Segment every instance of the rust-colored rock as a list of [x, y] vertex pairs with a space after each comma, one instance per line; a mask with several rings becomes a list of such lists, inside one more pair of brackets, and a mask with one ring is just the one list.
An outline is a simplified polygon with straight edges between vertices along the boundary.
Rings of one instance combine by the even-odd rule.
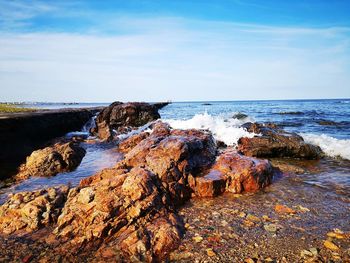
[[67, 196], [69, 188], [66, 185], [61, 187], [57, 187], [31, 192], [22, 192], [11, 195], [7, 201], [0, 207], [0, 232], [7, 234], [10, 234], [19, 230], [25, 230], [29, 232], [36, 230], [40, 228], [56, 222]]
[[209, 173], [204, 176], [197, 177], [193, 178], [193, 177], [189, 179], [189, 183], [194, 192], [196, 196], [201, 197], [214, 197], [219, 195], [224, 192], [225, 192], [226, 186], [226, 178], [220, 171], [216, 170], [211, 170]]
[[260, 135], [251, 138], [245, 137], [239, 139], [238, 144], [238, 150], [245, 155], [257, 157], [289, 157], [293, 158], [316, 159], [323, 157], [321, 149], [317, 146], [305, 143], [302, 137], [295, 133], [290, 133], [276, 127], [275, 125], [271, 124], [264, 125], [256, 123], [247, 123], [242, 126], [248, 131], [255, 133]]
[[103, 110], [99, 114], [96, 119], [96, 127], [95, 131], [101, 139], [105, 140], [109, 140], [113, 139], [113, 130], [118, 131], [118, 130], [125, 131], [125, 129], [139, 127], [160, 118], [158, 111], [158, 107], [154, 105], [146, 103], [134, 102], [125, 103], [119, 102], [114, 102]]
[[194, 190], [195, 194], [199, 196], [215, 196], [225, 191], [225, 190], [234, 193], [240, 193], [244, 191], [249, 192], [255, 192], [271, 183], [274, 171], [269, 161], [254, 158], [241, 155], [233, 150], [232, 149], [228, 149], [219, 156], [213, 166], [205, 176], [196, 178], [191, 182], [191, 186]]
[[21, 180], [26, 179], [32, 176], [46, 177], [55, 175], [58, 173], [71, 171], [77, 168], [81, 162], [86, 153], [85, 149], [81, 147], [76, 143], [72, 142], [66, 143], [56, 143], [55, 145], [42, 149], [35, 151], [27, 158], [26, 163], [21, 166], [18, 173], [15, 178], [17, 180]]
[[274, 172], [272, 166], [268, 160], [258, 159], [241, 155], [233, 150], [227, 150], [219, 156], [215, 164], [212, 169], [220, 171], [227, 179], [226, 184], [226, 190], [235, 193], [240, 193], [244, 191], [249, 192], [254, 192], [258, 190], [263, 188], [271, 183]]
[[175, 204], [180, 204], [189, 199], [191, 195], [191, 190], [188, 184], [188, 177], [190, 174], [195, 175], [207, 168], [213, 163], [216, 153], [216, 148], [215, 143], [211, 134], [207, 132], [195, 130], [173, 130], [169, 131], [167, 137], [163, 126], [159, 125], [162, 129], [162, 133], [158, 129], [154, 129], [153, 133], [147, 138], [143, 140], [130, 151], [125, 156], [124, 164], [128, 167], [146, 167], [159, 177], [163, 185], [170, 194], [172, 199]]
[[116, 169], [109, 169], [104, 173], [94, 177], [90, 182], [86, 181], [77, 188], [72, 189], [69, 193], [66, 204], [58, 221], [55, 233], [69, 244], [83, 246], [92, 242], [98, 242], [105, 238], [109, 238], [104, 245], [113, 246], [121, 250], [126, 259], [132, 256], [145, 261], [161, 260], [167, 257], [167, 253], [179, 244], [183, 230], [183, 224], [180, 218], [174, 214], [167, 193], [163, 187], [159, 178], [150, 171], [142, 168], [134, 168], [125, 174]]
[[150, 135], [149, 132], [141, 132], [141, 133], [133, 135], [126, 139], [121, 142], [118, 147], [118, 151], [122, 152], [123, 153], [127, 153], [139, 143]]

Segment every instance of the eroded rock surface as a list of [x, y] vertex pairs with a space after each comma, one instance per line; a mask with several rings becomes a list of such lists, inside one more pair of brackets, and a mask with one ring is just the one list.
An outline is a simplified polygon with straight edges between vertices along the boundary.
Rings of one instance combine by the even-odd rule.
[[122, 251], [123, 257], [128, 258], [132, 256], [145, 261], [160, 260], [166, 257], [168, 252], [179, 244], [184, 230], [182, 221], [173, 211], [168, 195], [159, 178], [150, 171], [142, 168], [134, 168], [127, 172], [116, 168], [107, 170], [95, 176], [89, 181], [85, 181], [77, 188], [71, 189], [66, 204], [58, 221], [55, 233], [70, 244], [82, 246], [94, 242], [99, 242], [104, 238], [108, 237], [111, 242], [106, 241], [104, 246], [112, 246]]
[[248, 131], [259, 135], [251, 138], [245, 137], [239, 139], [238, 144], [238, 150], [246, 156], [263, 157], [289, 157], [293, 158], [316, 159], [323, 157], [321, 149], [317, 146], [306, 143], [301, 136], [295, 133], [290, 133], [276, 127], [276, 125], [270, 124], [266, 125], [255, 123], [247, 123], [242, 126]]
[[136, 102], [129, 103], [115, 102], [103, 110], [99, 114], [96, 119], [96, 129], [93, 131], [98, 134], [99, 138], [105, 140], [109, 140], [113, 139], [113, 130], [117, 131], [121, 131], [123, 133], [129, 129], [127, 128], [132, 128], [139, 127], [160, 118], [158, 111], [158, 106], [152, 104]]
[[172, 200], [175, 204], [180, 204], [189, 199], [192, 192], [188, 184], [188, 175], [195, 175], [211, 166], [215, 159], [216, 153], [216, 146], [213, 138], [211, 134], [207, 132], [195, 130], [172, 130], [165, 124], [160, 123], [155, 126], [151, 135], [139, 143], [125, 155], [125, 160], [122, 162], [128, 167], [146, 167], [149, 169], [161, 179], [163, 185], [169, 193]]
[[25, 230], [29, 232], [36, 230], [44, 226], [55, 223], [65, 202], [69, 189], [66, 185], [61, 187], [56, 187], [30, 192], [23, 192], [10, 195], [9, 199], [0, 207], [0, 232], [7, 234], [10, 234], [19, 230]]
[[33, 152], [27, 159], [25, 164], [20, 167], [19, 172], [16, 176], [16, 180], [21, 180], [26, 179], [32, 176], [46, 177], [55, 175], [58, 173], [71, 171], [78, 167], [86, 153], [85, 149], [81, 147], [76, 143], [72, 142], [66, 143], [56, 143], [55, 145], [38, 150]]

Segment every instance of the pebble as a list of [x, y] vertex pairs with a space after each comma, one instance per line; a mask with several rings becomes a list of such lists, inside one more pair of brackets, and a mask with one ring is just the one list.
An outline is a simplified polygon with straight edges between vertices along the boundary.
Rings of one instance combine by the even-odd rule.
[[246, 217], [246, 213], [245, 212], [241, 212], [237, 215], [242, 218]]
[[311, 257], [315, 255], [311, 252], [312, 251], [307, 250], [302, 250], [300, 254], [300, 255], [302, 258]]
[[324, 246], [328, 249], [329, 249], [333, 251], [335, 251], [339, 250], [339, 247], [332, 242], [333, 241], [327, 240], [324, 242]]
[[260, 218], [251, 214], [248, 214], [246, 217], [247, 220], [249, 220], [253, 222], [260, 222]]
[[212, 257], [215, 256], [216, 256], [216, 254], [213, 250], [212, 248], [208, 248], [206, 251], [208, 256]]
[[277, 213], [286, 214], [294, 214], [295, 212], [296, 211], [291, 208], [290, 207], [278, 204], [275, 206], [275, 210]]
[[277, 232], [277, 226], [274, 224], [265, 224], [264, 227], [265, 230], [269, 232]]
[[192, 239], [197, 243], [201, 242], [203, 239], [203, 237], [199, 236], [194, 236]]

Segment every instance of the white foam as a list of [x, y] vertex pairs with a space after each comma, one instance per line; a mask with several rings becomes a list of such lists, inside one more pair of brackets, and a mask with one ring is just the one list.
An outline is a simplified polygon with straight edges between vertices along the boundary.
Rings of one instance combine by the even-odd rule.
[[317, 145], [329, 156], [334, 157], [339, 157], [350, 160], [350, 139], [337, 139], [330, 136], [324, 134], [320, 135], [304, 133], [299, 134], [304, 138], [305, 141], [312, 144]]
[[[206, 112], [202, 114], [196, 114], [193, 118], [185, 120], [167, 119], [163, 119], [163, 121], [168, 123], [172, 128], [179, 129], [203, 129], [210, 130], [216, 140], [222, 141], [226, 144], [231, 146], [236, 145], [239, 138], [244, 137], [252, 137], [256, 134], [247, 132], [247, 131], [240, 127], [243, 123], [255, 121], [249, 117], [240, 120], [231, 117], [227, 118], [224, 116], [212, 116]], [[233, 113], [231, 116], [235, 115]]]

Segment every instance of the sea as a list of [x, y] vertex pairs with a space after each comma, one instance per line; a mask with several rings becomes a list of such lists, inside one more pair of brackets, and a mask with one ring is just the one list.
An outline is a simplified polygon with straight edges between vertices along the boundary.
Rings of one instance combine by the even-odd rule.
[[[322, 100], [275, 100], [253, 101], [219, 101], [173, 102], [160, 110], [161, 119], [170, 124], [173, 128], [186, 129], [193, 128], [210, 130], [216, 140], [220, 140], [231, 146], [235, 146], [239, 138], [245, 136], [254, 136], [243, 129], [241, 125], [248, 122], [275, 123], [287, 131], [299, 133], [307, 142], [320, 146], [326, 155], [325, 159], [315, 164], [316, 172], [306, 172], [297, 178], [304, 183], [328, 189], [341, 195], [350, 196], [350, 99], [324, 99]], [[77, 185], [82, 178], [89, 176], [104, 168], [113, 166], [120, 157], [116, 156], [114, 149], [115, 145], [103, 143], [97, 144], [86, 144], [84, 146], [87, 152], [80, 166], [73, 172], [59, 174], [50, 178], [31, 178], [21, 183], [0, 189], [0, 202], [5, 200], [6, 194], [14, 192], [32, 190], [63, 184]], [[40, 103], [23, 103], [18, 106], [42, 109], [77, 108], [86, 107], [108, 106], [110, 103]], [[66, 136], [71, 136], [77, 133], [87, 133], [89, 126], [94, 124], [90, 121], [81, 131], [75, 131]]]

